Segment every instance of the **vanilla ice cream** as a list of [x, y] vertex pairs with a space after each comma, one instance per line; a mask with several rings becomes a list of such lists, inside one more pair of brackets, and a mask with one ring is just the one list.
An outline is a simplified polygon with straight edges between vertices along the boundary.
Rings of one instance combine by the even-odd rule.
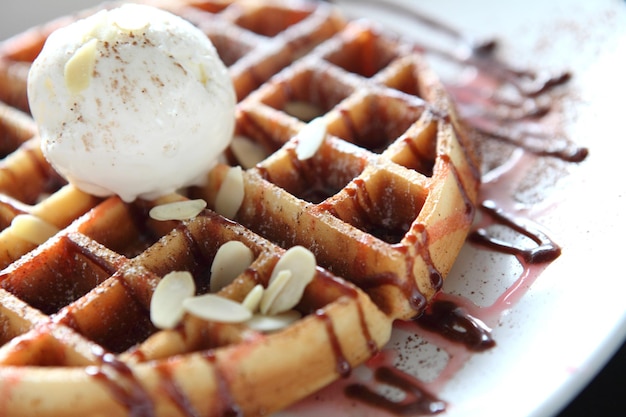
[[116, 194], [126, 201], [133, 201], [136, 197], [150, 199], [170, 193], [185, 186], [201, 183], [222, 152], [229, 144], [233, 134], [236, 98], [227, 70], [207, 37], [190, 23], [165, 11], [142, 5], [128, 4], [109, 11], [104, 10], [52, 33], [31, 68], [28, 81], [28, 95], [32, 114], [38, 125], [44, 155], [61, 175], [83, 191], [99, 196]]

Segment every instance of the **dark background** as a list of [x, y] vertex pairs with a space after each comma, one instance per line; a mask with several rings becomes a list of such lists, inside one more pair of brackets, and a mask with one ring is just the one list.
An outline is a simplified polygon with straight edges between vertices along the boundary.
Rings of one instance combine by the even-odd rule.
[[622, 417], [626, 416], [626, 343], [624, 343], [619, 350], [610, 361], [591, 382], [557, 417]]

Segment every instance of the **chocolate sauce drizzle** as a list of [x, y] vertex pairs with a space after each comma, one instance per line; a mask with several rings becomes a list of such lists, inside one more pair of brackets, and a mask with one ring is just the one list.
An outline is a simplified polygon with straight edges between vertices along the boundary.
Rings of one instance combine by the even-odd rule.
[[426, 390], [418, 380], [403, 372], [391, 367], [383, 366], [376, 368], [374, 374], [374, 379], [384, 385], [390, 386], [400, 390], [406, 393], [406, 399], [399, 401], [393, 400], [376, 391], [365, 384], [357, 383], [348, 385], [344, 390], [346, 397], [356, 399], [371, 406], [383, 409], [388, 412], [398, 415], [409, 415], [413, 416], [430, 415], [434, 415], [445, 411], [446, 406], [445, 402], [441, 400]]
[[339, 375], [344, 378], [350, 375], [352, 368], [350, 364], [344, 355], [338, 338], [335, 332], [331, 318], [322, 310], [317, 310], [314, 315], [325, 324], [330, 343], [334, 354], [336, 363], [336, 370]]
[[[554, 103], [548, 96], [554, 89], [569, 82], [573, 75], [567, 72], [551, 76], [526, 70], [518, 70], [510, 67], [493, 56], [494, 47], [487, 53], [484, 49], [477, 53], [475, 48], [466, 59], [447, 52], [423, 46], [424, 51], [433, 53], [457, 64], [473, 66], [479, 70], [482, 78], [469, 85], [446, 85], [461, 115], [470, 128], [482, 136], [520, 148], [537, 156], [557, 158], [569, 163], [577, 163], [585, 160], [589, 152], [587, 148], [578, 146], [561, 134], [547, 131], [545, 127], [536, 128], [542, 118], [553, 112]], [[511, 85], [517, 93], [517, 98], [508, 98], [501, 96], [498, 89]], [[540, 98], [549, 100], [540, 102]]]
[[561, 253], [561, 249], [545, 232], [541, 230], [540, 226], [527, 219], [516, 217], [506, 213], [495, 204], [492, 200], [487, 200], [482, 203], [481, 210], [493, 218], [500, 224], [504, 225], [529, 238], [535, 242], [538, 246], [531, 248], [522, 248], [496, 238], [490, 235], [486, 229], [480, 228], [470, 234], [468, 238], [469, 241], [486, 247], [492, 250], [513, 255], [519, 258], [523, 262], [530, 264], [536, 264], [550, 262], [559, 257]]
[[464, 308], [449, 300], [434, 299], [429, 305], [424, 314], [414, 320], [421, 327], [430, 331], [434, 332], [455, 343], [461, 343], [468, 349], [475, 352], [481, 352], [490, 349], [496, 345], [494, 340], [491, 335], [491, 330], [484, 323], [467, 312]]
[[485, 118], [474, 117], [468, 119], [473, 121], [473, 127], [475, 131], [494, 140], [511, 144], [523, 149], [538, 156], [553, 157], [560, 159], [566, 162], [577, 163], [585, 160], [589, 152], [587, 148], [575, 147], [567, 145], [560, 148], [551, 149], [542, 144], [551, 137], [542, 132], [530, 132], [526, 130], [515, 129], [510, 127], [504, 127], [498, 126], [498, 121], [487, 122]]
[[243, 417], [243, 412], [234, 400], [226, 379], [219, 367], [217, 363], [217, 358], [213, 350], [210, 350], [202, 352], [203, 357], [210, 363], [212, 364], [216, 372], [217, 385], [218, 391], [218, 397], [221, 401], [221, 404], [216, 404], [215, 407], [222, 407], [214, 412], [215, 415], [220, 415], [224, 417]]
[[132, 371], [124, 362], [120, 361], [112, 354], [107, 352], [99, 346], [95, 346], [92, 350], [93, 353], [99, 361], [99, 365], [86, 367], [85, 370], [89, 375], [103, 383], [112, 395], [114, 399], [128, 410], [129, 416], [134, 417], [154, 417], [156, 414], [154, 409], [154, 405], [149, 395], [139, 381], [137, 380]]
[[[536, 132], [530, 123], [519, 123], [537, 121], [552, 112], [554, 103], [549, 99], [547, 104], [537, 99], [544, 98], [556, 88], [568, 83], [573, 75], [567, 71], [555, 74], [516, 68], [495, 57], [499, 44], [494, 38], [478, 41], [450, 26], [410, 7], [390, 2], [379, 2], [371, 0], [364, 0], [369, 3], [398, 14], [409, 17], [433, 30], [438, 34], [449, 38], [461, 47], [453, 51], [411, 39], [412, 43], [418, 51], [435, 56], [463, 68], [472, 67], [477, 69], [482, 80], [468, 85], [447, 84], [447, 88], [452, 96], [461, 116], [473, 130], [482, 135], [497, 141], [505, 142], [539, 156], [558, 158], [566, 162], [578, 163], [585, 160], [589, 152], [587, 148], [580, 147], [567, 138], [544, 132]], [[512, 98], [504, 97], [498, 90], [504, 87], [511, 87], [518, 95]]]
[[[429, 245], [429, 237], [426, 229], [424, 225], [419, 223], [415, 223], [412, 228], [412, 232], [408, 241], [413, 243], [417, 250], [419, 255], [424, 261], [428, 269], [430, 282], [435, 291], [439, 291], [443, 284], [443, 276], [439, 270], [435, 266], [430, 254]], [[420, 237], [418, 241], [418, 236]]]
[[173, 369], [166, 362], [162, 362], [155, 368], [160, 375], [160, 385], [165, 393], [176, 406], [183, 416], [190, 417], [199, 417], [202, 415], [194, 409], [188, 398], [175, 382], [172, 373]]

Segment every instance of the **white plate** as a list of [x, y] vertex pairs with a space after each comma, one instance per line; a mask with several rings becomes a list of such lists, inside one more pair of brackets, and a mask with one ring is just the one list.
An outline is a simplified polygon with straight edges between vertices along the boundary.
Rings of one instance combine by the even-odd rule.
[[[438, 373], [447, 363], [445, 354], [433, 344], [417, 337], [413, 331], [398, 329], [386, 355], [399, 354], [398, 366], [428, 382], [436, 395], [448, 404], [444, 416], [548, 416], [557, 412], [590, 380], [623, 341], [626, 334], [626, 281], [621, 262], [626, 186], [619, 173], [624, 153], [623, 97], [626, 92], [626, 6], [623, 1], [611, 0], [588, 1], [582, 0], [528, 0], [521, 2], [442, 0], [398, 1], [401, 5], [418, 9], [478, 37], [496, 37], [500, 42], [499, 52], [507, 61], [517, 65], [552, 71], [570, 70], [574, 75], [563, 98], [563, 127], [571, 139], [590, 150], [590, 156], [582, 163], [568, 166], [566, 175], [558, 178], [537, 176], [538, 188], [549, 191], [536, 205], [512, 207], [541, 224], [563, 248], [563, 254], [539, 275], [521, 282], [532, 286], [514, 293], [523, 296], [497, 317], [485, 317], [492, 326], [496, 347], [486, 352], [470, 355], [453, 374], [437, 379]], [[462, 295], [486, 307], [519, 280], [523, 269], [514, 258], [467, 245], [445, 286], [446, 291]], [[52, 2], [24, 0], [3, 5], [0, 20], [0, 39], [68, 11], [86, 7], [90, 2], [71, 0]], [[348, 415], [371, 416], [385, 415], [381, 410], [357, 407], [340, 394], [339, 383], [282, 414], [288, 416]], [[355, 7], [345, 0], [339, 2], [349, 13], [372, 17], [409, 36], [421, 36], [420, 25], [408, 16], [361, 4]], [[367, 374], [367, 366], [353, 371], [354, 379]], [[476, 314], [489, 316], [488, 307]], [[464, 360], [467, 353], [455, 351]]]

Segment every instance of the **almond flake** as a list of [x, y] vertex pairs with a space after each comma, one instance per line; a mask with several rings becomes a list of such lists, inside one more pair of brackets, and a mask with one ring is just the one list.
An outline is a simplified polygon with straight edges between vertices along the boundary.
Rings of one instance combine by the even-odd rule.
[[149, 214], [152, 219], [161, 221], [176, 220], [187, 220], [195, 217], [205, 209], [207, 205], [206, 201], [199, 199], [194, 200], [187, 200], [168, 203], [155, 206], [150, 210]]
[[249, 320], [245, 323], [248, 327], [254, 330], [262, 332], [270, 332], [279, 330], [288, 326], [301, 318], [301, 313], [295, 310], [289, 310], [279, 314], [269, 316], [260, 314], [256, 314]]
[[274, 303], [282, 291], [287, 285], [291, 278], [291, 271], [287, 270], [282, 270], [273, 277], [268, 286], [265, 290], [260, 305], [260, 312], [263, 314], [275, 314], [271, 310]]
[[150, 309], [150, 317], [152, 322], [157, 328], [164, 329], [170, 329], [176, 327], [184, 315], [183, 301], [195, 294], [195, 284], [191, 273], [184, 271], [175, 271], [169, 273], [163, 277], [156, 287], [151, 300]]
[[228, 323], [239, 323], [247, 321], [252, 317], [252, 313], [245, 307], [241, 304], [232, 300], [210, 293], [185, 299], [182, 304], [187, 312], [203, 319], [217, 322]]
[[229, 241], [221, 246], [218, 250], [213, 261], [211, 268], [211, 272], [210, 291], [214, 293], [217, 292], [231, 283], [252, 264], [254, 257], [252, 250], [240, 241]]
[[89, 87], [93, 76], [98, 54], [98, 39], [95, 38], [88, 41], [78, 48], [64, 66], [64, 75], [65, 85], [71, 94], [78, 94]]
[[247, 295], [242, 302], [242, 305], [249, 309], [252, 313], [256, 313], [259, 309], [262, 298], [264, 294], [264, 288], [261, 284], [257, 284]]
[[260, 145], [248, 138], [243, 136], [237, 135], [231, 140], [231, 149], [234, 155], [240, 164], [245, 169], [252, 168], [267, 157], [267, 153]]
[[124, 7], [125, 13], [112, 14], [113, 19], [112, 20], [114, 25], [120, 29], [126, 32], [130, 32], [144, 30], [150, 26], [150, 22], [149, 17], [141, 13], [141, 9], [130, 8]]
[[317, 151], [321, 145], [326, 135], [327, 131], [326, 123], [320, 116], [307, 123], [297, 135], [296, 155], [299, 160], [305, 160], [311, 158]]
[[19, 214], [13, 218], [11, 225], [11, 233], [24, 240], [35, 245], [40, 245], [60, 231], [57, 227], [36, 216], [29, 214]]
[[268, 290], [272, 287], [275, 280], [287, 270], [290, 274], [290, 278], [286, 285], [282, 286], [278, 294], [274, 296], [271, 301], [266, 302], [267, 306], [263, 309], [263, 303], [262, 301], [261, 312], [265, 314], [277, 314], [291, 309], [298, 304], [302, 296], [307, 285], [313, 280], [316, 270], [316, 259], [312, 252], [301, 246], [294, 246], [285, 252], [275, 266], [268, 285]]
[[225, 217], [230, 219], [234, 218], [242, 203], [244, 198], [244, 185], [242, 169], [239, 165], [235, 167], [231, 167], [225, 177], [216, 195], [215, 207], [215, 211]]

